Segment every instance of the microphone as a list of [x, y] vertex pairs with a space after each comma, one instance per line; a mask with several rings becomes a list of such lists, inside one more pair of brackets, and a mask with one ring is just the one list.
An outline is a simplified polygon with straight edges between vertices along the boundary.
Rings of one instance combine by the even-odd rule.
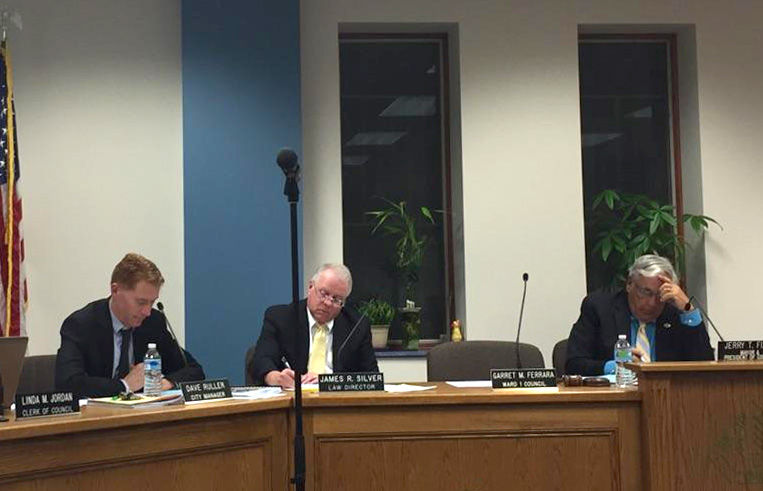
[[162, 302], [157, 302], [157, 307], [160, 312], [164, 315], [165, 319], [165, 323], [167, 327], [172, 339], [176, 345], [183, 361], [184, 368], [188, 366], [188, 364], [185, 353], [180, 345], [170, 324], [169, 320], [164, 311], [164, 307]]
[[[339, 367], [341, 367], [341, 354], [344, 348], [351, 337], [354, 333], [365, 316], [365, 311], [356, 322], [348, 335], [340, 346], [337, 352], [336, 363], [334, 364], [337, 369], [332, 371], [336, 372], [340, 372]], [[349, 311], [345, 309], [345, 310], [349, 315]]]
[[527, 284], [529, 279], [529, 275], [525, 272], [522, 276], [523, 284], [523, 293], [521, 303], [519, 319], [517, 332], [515, 346], [516, 352], [517, 368], [521, 369], [522, 365], [520, 355], [520, 347], [519, 342], [524, 308], [527, 288]]
[[[286, 177], [283, 193], [287, 197], [289, 204], [296, 204], [299, 198], [299, 191], [298, 184], [300, 167], [298, 163], [298, 158], [295, 152], [288, 148], [284, 148], [279, 151], [276, 159], [277, 163]], [[293, 299], [296, 303], [298, 296], [296, 285], [296, 267], [293, 276]], [[296, 207], [292, 212], [293, 223], [292, 224], [292, 233], [296, 236]], [[296, 255], [296, 242], [293, 246], [292, 254]]]
[[710, 318], [707, 313], [703, 308], [701, 304], [698, 299], [693, 296], [691, 296], [689, 300], [689, 304], [692, 304], [692, 302], [696, 302], [698, 308], [703, 317], [707, 320], [720, 340], [721, 342], [725, 341], [711, 319]]
[[287, 178], [295, 178], [298, 176], [300, 168], [298, 162], [298, 158], [295, 152], [291, 149], [287, 148], [282, 148], [279, 152], [276, 159], [277, 163], [284, 173]]

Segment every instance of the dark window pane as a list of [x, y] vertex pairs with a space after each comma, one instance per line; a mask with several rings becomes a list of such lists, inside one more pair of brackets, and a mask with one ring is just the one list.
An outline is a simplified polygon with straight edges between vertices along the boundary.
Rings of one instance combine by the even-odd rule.
[[589, 291], [610, 284], [615, 272], [592, 251], [597, 238], [592, 227], [591, 207], [594, 196], [605, 189], [615, 189], [622, 192], [644, 194], [663, 203], [673, 203], [670, 91], [671, 84], [668, 55], [668, 42], [664, 40], [618, 41], [580, 41], [579, 48], [583, 178], [586, 229], [587, 279]]
[[[405, 201], [410, 214], [418, 217], [421, 205], [438, 210], [443, 209], [443, 186], [442, 62], [443, 41], [439, 39], [352, 39], [340, 39], [340, 72], [344, 257], [355, 278], [352, 297], [355, 302], [375, 296], [388, 300], [396, 306], [404, 305], [404, 283], [394, 268], [394, 239], [378, 234], [371, 236], [371, 221], [365, 212], [386, 207], [382, 197], [394, 202]], [[422, 307], [422, 339], [438, 339], [446, 327], [446, 283], [447, 271], [444, 250], [445, 239], [442, 215], [436, 215], [436, 226], [419, 219], [420, 230], [429, 237], [430, 243], [425, 255], [414, 300]], [[389, 337], [400, 339], [399, 326], [393, 325]]]

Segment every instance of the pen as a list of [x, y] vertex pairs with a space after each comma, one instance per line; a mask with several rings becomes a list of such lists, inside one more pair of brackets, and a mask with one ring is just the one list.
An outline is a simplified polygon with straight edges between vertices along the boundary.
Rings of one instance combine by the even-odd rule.
[[286, 366], [285, 367], [291, 370], [291, 366], [290, 365], [284, 355], [283, 357], [282, 355], [281, 359], [282, 363]]

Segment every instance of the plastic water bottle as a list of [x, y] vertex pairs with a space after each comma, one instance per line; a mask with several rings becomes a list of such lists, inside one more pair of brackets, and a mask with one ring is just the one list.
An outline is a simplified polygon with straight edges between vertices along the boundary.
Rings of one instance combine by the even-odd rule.
[[624, 363], [630, 362], [632, 358], [631, 353], [631, 347], [625, 334], [620, 334], [614, 348], [614, 359], [616, 363], [616, 385], [619, 387], [626, 387], [634, 385], [634, 375], [632, 371], [624, 366]]
[[162, 365], [160, 356], [155, 343], [149, 343], [147, 351], [144, 360], [144, 372], [145, 376], [144, 381], [144, 387], [143, 391], [145, 396], [157, 396], [161, 395]]

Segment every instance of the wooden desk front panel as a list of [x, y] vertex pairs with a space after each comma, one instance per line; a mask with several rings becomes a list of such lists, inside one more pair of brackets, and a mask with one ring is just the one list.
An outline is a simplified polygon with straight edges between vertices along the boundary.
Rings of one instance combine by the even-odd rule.
[[763, 369], [742, 371], [653, 372], [640, 375], [640, 383], [644, 392], [642, 425], [645, 463], [650, 490], [710, 489], [717, 490], [763, 490]]
[[17, 440], [0, 441], [0, 489], [17, 490], [54, 489], [58, 490], [211, 489], [255, 489], [260, 490], [285, 489], [288, 482], [287, 423], [286, 410], [231, 414], [209, 417], [42, 436]]
[[558, 404], [484, 405], [437, 405], [406, 407], [310, 408], [306, 413], [306, 445], [308, 463], [308, 490], [481, 490], [536, 489], [641, 490], [640, 464], [639, 403], [633, 402], [589, 404], [567, 402]]

